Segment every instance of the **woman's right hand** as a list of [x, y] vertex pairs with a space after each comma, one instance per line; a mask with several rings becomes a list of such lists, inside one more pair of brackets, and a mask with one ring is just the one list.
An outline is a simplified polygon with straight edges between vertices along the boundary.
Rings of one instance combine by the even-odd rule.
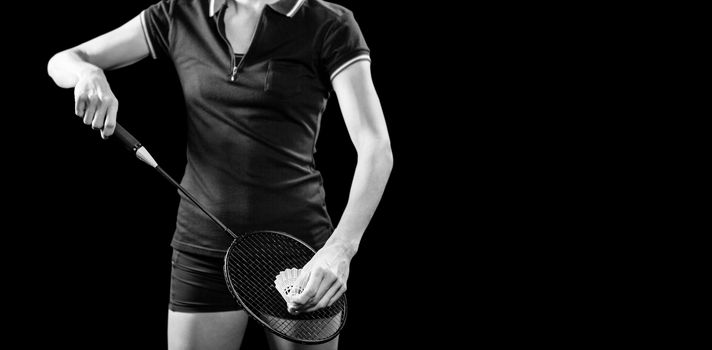
[[100, 129], [102, 138], [106, 139], [113, 134], [116, 124], [116, 120], [118, 108], [118, 101], [111, 90], [105, 75], [102, 69], [97, 67], [87, 70], [80, 75], [74, 89], [75, 103], [75, 115], [83, 119], [84, 124], [91, 125], [93, 129]]
[[113, 134], [116, 124], [116, 116], [118, 108], [118, 102], [110, 88], [102, 69], [117, 69], [134, 63], [148, 56], [150, 51], [141, 22], [143, 12], [120, 27], [72, 48], [57, 53], [50, 60], [47, 67], [48, 73], [57, 85], [63, 88], [74, 88], [75, 106], [75, 114], [82, 119], [84, 123], [96, 129], [101, 129], [101, 137], [106, 138]]

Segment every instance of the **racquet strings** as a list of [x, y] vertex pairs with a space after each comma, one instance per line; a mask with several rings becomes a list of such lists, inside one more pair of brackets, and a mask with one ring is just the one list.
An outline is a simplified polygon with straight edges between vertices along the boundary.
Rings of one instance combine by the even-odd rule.
[[294, 315], [288, 313], [286, 303], [274, 285], [275, 276], [285, 269], [292, 268], [302, 268], [314, 255], [313, 250], [300, 241], [277, 232], [262, 231], [248, 234], [235, 240], [228, 251], [225, 263], [226, 280], [233, 294], [244, 307], [258, 320], [273, 331], [288, 339], [303, 343], [319, 343], [327, 341], [335, 337], [343, 327], [346, 319], [346, 299], [344, 295], [331, 306], [311, 312]]

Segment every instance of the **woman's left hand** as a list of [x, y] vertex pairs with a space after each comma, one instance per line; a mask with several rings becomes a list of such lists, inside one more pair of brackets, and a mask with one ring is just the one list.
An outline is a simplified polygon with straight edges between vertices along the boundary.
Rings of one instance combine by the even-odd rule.
[[296, 282], [297, 285], [305, 285], [304, 291], [293, 298], [288, 304], [288, 311], [293, 314], [297, 314], [303, 312], [311, 312], [326, 307], [330, 306], [339, 299], [346, 290], [346, 286], [349, 274], [349, 268], [351, 256], [343, 245], [336, 243], [330, 244], [327, 242], [303, 268]]

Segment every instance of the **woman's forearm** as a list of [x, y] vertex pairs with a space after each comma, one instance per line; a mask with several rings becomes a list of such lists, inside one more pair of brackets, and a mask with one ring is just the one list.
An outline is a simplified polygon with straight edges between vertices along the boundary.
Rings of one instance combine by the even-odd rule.
[[48, 73], [58, 86], [65, 88], [74, 88], [83, 75], [123, 67], [141, 60], [149, 55], [149, 49], [145, 39], [139, 15], [120, 27], [68, 50], [63, 51], [53, 56], [48, 63]]
[[357, 252], [360, 241], [381, 199], [392, 168], [393, 158], [389, 140], [374, 140], [358, 150], [358, 159], [348, 201], [340, 221], [326, 245], [340, 245], [345, 251], [351, 258]]

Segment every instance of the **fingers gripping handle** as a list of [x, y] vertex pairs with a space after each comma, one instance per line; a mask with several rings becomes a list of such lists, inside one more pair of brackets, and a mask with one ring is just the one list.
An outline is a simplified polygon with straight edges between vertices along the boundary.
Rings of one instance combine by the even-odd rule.
[[138, 140], [121, 126], [117, 122], [115, 129], [114, 134], [123, 145], [128, 149], [135, 153], [136, 157], [145, 163], [149, 165], [154, 168], [158, 167], [157, 163], [146, 149], [146, 148], [142, 146]]

